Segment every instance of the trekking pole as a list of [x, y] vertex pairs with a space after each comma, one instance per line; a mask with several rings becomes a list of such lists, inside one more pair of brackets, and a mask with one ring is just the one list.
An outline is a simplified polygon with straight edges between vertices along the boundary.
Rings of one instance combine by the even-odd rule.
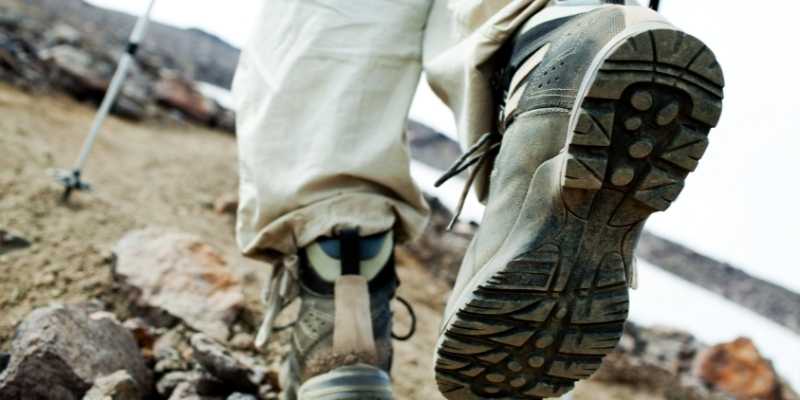
[[53, 175], [65, 188], [61, 198], [63, 202], [67, 202], [73, 191], [81, 191], [90, 190], [90, 185], [81, 180], [81, 175], [93, 146], [102, 126], [117, 98], [129, 71], [133, 63], [140, 44], [145, 35], [150, 20], [150, 16], [156, 0], [151, 0], [145, 12], [139, 17], [129, 38], [127, 47], [120, 60], [111, 82], [93, 121], [88, 135], [85, 139], [79, 156], [72, 170], [56, 170]]

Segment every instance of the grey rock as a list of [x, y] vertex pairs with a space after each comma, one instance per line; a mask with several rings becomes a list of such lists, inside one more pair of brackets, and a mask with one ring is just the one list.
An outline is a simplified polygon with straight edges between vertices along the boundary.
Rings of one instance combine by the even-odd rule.
[[55, 80], [56, 84], [79, 98], [87, 99], [98, 99], [102, 98], [109, 83], [109, 79], [113, 69], [110, 63], [101, 62], [89, 52], [77, 47], [65, 44], [46, 49], [39, 53], [40, 58], [51, 65], [57, 73]]
[[57, 23], [44, 34], [45, 43], [50, 46], [65, 44], [76, 45], [81, 41], [82, 36], [80, 32], [70, 25], [63, 23]]
[[204, 334], [199, 333], [192, 336], [190, 342], [192, 347], [194, 360], [211, 374], [215, 377], [235, 388], [243, 389], [246, 391], [253, 391], [257, 389], [256, 385], [251, 382], [251, 371], [244, 363], [239, 360], [225, 347]]
[[214, 126], [224, 131], [231, 133], [236, 133], [236, 116], [234, 111], [230, 110], [220, 107], [218, 112], [214, 119]]
[[113, 374], [99, 378], [95, 381], [94, 385], [86, 394], [82, 400], [138, 400], [143, 397], [136, 382], [126, 371], [120, 370]]
[[39, 58], [36, 46], [32, 44], [28, 35], [19, 32], [20, 27], [25, 25], [26, 18], [4, 15], [0, 20], [4, 28], [0, 30], [0, 79], [4, 80], [23, 87], [33, 89], [40, 89], [45, 87], [50, 72], [48, 66]]
[[31, 244], [29, 241], [21, 237], [0, 229], [0, 255], [13, 251], [29, 247]]
[[180, 371], [188, 369], [188, 363], [183, 359], [178, 351], [172, 347], [168, 349], [164, 349], [155, 354], [157, 360], [154, 368], [154, 372], [159, 373], [164, 373], [172, 371]]
[[127, 233], [115, 246], [116, 262], [114, 269], [114, 278], [135, 292], [134, 301], [138, 306], [161, 309], [182, 320], [190, 327], [219, 340], [226, 340], [229, 335], [229, 328], [243, 307], [244, 297], [241, 284], [220, 254], [196, 236], [158, 228], [148, 228]]
[[602, 366], [593, 377], [594, 380], [607, 382], [618, 383], [649, 389], [655, 392], [669, 394], [669, 399], [699, 400], [721, 400], [729, 398], [721, 393], [711, 391], [698, 379], [690, 373], [693, 361], [698, 353], [708, 347], [688, 333], [676, 330], [661, 328], [644, 328], [628, 322], [623, 336], [616, 350], [605, 358]]
[[[125, 47], [127, 37], [136, 20], [132, 16], [92, 6], [79, 0], [6, 0], [0, 10], [0, 79], [23, 87], [43, 90], [60, 89], [83, 101], [89, 100], [98, 103], [102, 98]], [[150, 31], [141, 46], [131, 72], [111, 112], [123, 117], [137, 120], [161, 116], [164, 110], [178, 110], [186, 117], [211, 127], [230, 132], [235, 131], [235, 115], [227, 99], [200, 91], [195, 88], [201, 82], [221, 88], [229, 88], [240, 51], [212, 35], [195, 29], [183, 30], [152, 22]], [[176, 71], [181, 80], [163, 80], [164, 72]]]
[[181, 346], [188, 342], [188, 338], [185, 331], [185, 328], [179, 325], [158, 337], [153, 345], [153, 349], [157, 359], [159, 353], [163, 351], [174, 350], [178, 350], [180, 353]]
[[156, 385], [156, 390], [158, 394], [164, 397], [169, 397], [178, 385], [184, 382], [189, 382], [193, 381], [199, 377], [200, 372], [196, 371], [173, 371], [168, 373], [167, 373], [159, 379]]
[[228, 396], [226, 400], [257, 400], [259, 399], [255, 396], [251, 394], [247, 394], [235, 392]]
[[[239, 58], [239, 50], [218, 37], [198, 29], [183, 29], [170, 26], [153, 21], [141, 46], [140, 59], [157, 58], [157, 63], [167, 68], [184, 71], [190, 74], [193, 79], [210, 82], [222, 87], [229, 87]], [[29, 7], [34, 7], [59, 19], [81, 30], [86, 37], [102, 38], [106, 47], [122, 49], [136, 21], [136, 16], [94, 6], [85, 1], [71, 0], [21, 0]]]
[[175, 371], [165, 374], [158, 382], [156, 386], [156, 390], [161, 396], [166, 397], [170, 396], [178, 386], [184, 383], [189, 383], [194, 390], [199, 393], [213, 393], [219, 390], [222, 383], [203, 371], [195, 370], [190, 371]]
[[231, 347], [238, 350], [254, 350], [254, 337], [251, 333], [241, 332], [234, 335], [229, 342]]
[[261, 366], [252, 366], [249, 376], [249, 380], [254, 384], [258, 385], [264, 382], [269, 378], [271, 378], [272, 371], [265, 367]]
[[92, 304], [67, 306], [52, 306], [35, 310], [27, 316], [17, 329], [12, 345], [10, 364], [0, 376], [0, 400], [25, 398], [30, 399], [78, 399], [92, 387], [95, 379], [123, 370], [130, 375], [145, 396], [152, 386], [152, 377], [132, 335], [114, 319], [91, 316], [99, 310], [99, 306]]
[[182, 382], [176, 387], [169, 398], [169, 400], [222, 400], [225, 398], [222, 396], [206, 395], [199, 393], [196, 387], [194, 387], [192, 383], [186, 382]]
[[154, 371], [158, 374], [162, 374], [173, 371], [185, 371], [190, 369], [189, 363], [184, 354], [188, 353], [188, 338], [186, 338], [182, 327], [179, 326], [168, 331], [156, 339], [153, 345], [153, 353], [155, 361]]

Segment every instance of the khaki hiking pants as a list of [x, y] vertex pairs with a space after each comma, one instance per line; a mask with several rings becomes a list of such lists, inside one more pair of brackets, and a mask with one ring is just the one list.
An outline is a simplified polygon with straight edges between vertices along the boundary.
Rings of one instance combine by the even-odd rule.
[[[546, 0], [265, 0], [258, 27], [244, 48], [233, 88], [237, 106], [238, 142], [240, 161], [240, 199], [236, 236], [243, 253], [253, 256], [288, 255], [343, 226], [359, 226], [362, 234], [371, 234], [393, 229], [400, 242], [415, 238], [424, 230], [430, 211], [410, 175], [409, 154], [405, 133], [407, 114], [423, 70], [433, 90], [453, 110], [462, 144], [467, 146], [492, 128], [494, 112], [488, 78], [478, 69], [529, 17], [545, 6]], [[486, 180], [478, 177], [478, 192]]]

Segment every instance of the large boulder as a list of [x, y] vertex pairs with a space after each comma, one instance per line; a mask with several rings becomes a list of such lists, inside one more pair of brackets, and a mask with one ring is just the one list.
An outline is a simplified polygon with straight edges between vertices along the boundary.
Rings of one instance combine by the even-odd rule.
[[134, 291], [134, 300], [139, 306], [160, 309], [182, 320], [193, 329], [203, 332], [218, 340], [225, 341], [229, 335], [229, 327], [235, 320], [243, 306], [244, 298], [241, 284], [220, 254], [197, 237], [184, 233], [157, 228], [149, 228], [128, 233], [114, 248], [115, 258], [114, 277]]
[[96, 304], [66, 306], [52, 306], [35, 310], [19, 325], [13, 340], [10, 363], [0, 376], [0, 400], [33, 399], [80, 399], [93, 385], [97, 379], [122, 370], [134, 380], [140, 392], [146, 394], [152, 389], [152, 377], [131, 334], [120, 324], [100, 311]]

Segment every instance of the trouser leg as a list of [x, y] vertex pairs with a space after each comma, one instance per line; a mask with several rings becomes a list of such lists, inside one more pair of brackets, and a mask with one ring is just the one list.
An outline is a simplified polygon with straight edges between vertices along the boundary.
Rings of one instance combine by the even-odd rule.
[[[431, 88], [453, 111], [460, 141], [464, 148], [469, 147], [483, 134], [494, 130], [496, 122], [496, 107], [490, 83], [493, 68], [489, 64], [493, 56], [526, 21], [546, 6], [550, 0], [487, 0], [481, 1], [459, 0], [453, 1], [437, 1], [431, 12], [425, 39], [424, 54], [424, 69]], [[485, 200], [492, 163], [487, 163], [478, 174], [474, 185], [479, 198]]]
[[240, 163], [240, 203], [237, 227], [238, 242], [244, 252], [251, 255], [270, 252], [289, 254], [342, 226], [358, 226], [365, 235], [394, 228], [399, 241], [416, 237], [424, 229], [429, 212], [422, 196], [410, 177], [405, 131], [407, 112], [420, 75], [423, 32], [430, 6], [430, 0], [395, 1], [391, 0], [271, 0], [265, 2], [258, 28], [243, 51], [234, 86], [238, 110], [238, 136]]

